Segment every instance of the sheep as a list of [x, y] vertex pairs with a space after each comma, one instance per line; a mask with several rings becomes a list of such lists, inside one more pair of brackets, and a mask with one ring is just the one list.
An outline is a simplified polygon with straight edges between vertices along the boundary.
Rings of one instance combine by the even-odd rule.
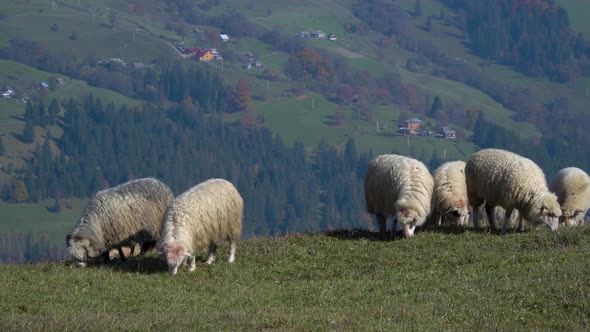
[[583, 225], [585, 215], [590, 206], [590, 178], [587, 173], [580, 169], [575, 167], [570, 167], [560, 170], [552, 179], [550, 185], [550, 190], [556, 194], [562, 211], [562, 216], [560, 221], [569, 226]]
[[484, 149], [473, 154], [466, 163], [465, 172], [469, 204], [474, 212], [474, 227], [479, 230], [479, 213], [478, 208], [485, 203], [486, 212], [492, 228], [496, 230], [496, 215], [493, 207], [500, 206], [506, 210], [507, 215], [504, 219], [502, 232], [505, 232], [515, 210], [519, 211], [520, 217], [533, 222], [543, 222], [552, 230], [556, 230], [558, 226], [558, 219], [561, 215], [560, 207], [556, 196], [548, 190], [545, 177], [541, 169], [531, 160], [508, 151], [497, 149]]
[[385, 237], [387, 228], [386, 224], [388, 216], [392, 216], [394, 225], [393, 229], [399, 228], [398, 222], [402, 225], [404, 237], [412, 237], [416, 226], [421, 226], [426, 220], [430, 212], [434, 180], [425, 165], [418, 160], [394, 154], [379, 155], [369, 163], [366, 174], [364, 184], [366, 207], [368, 213], [376, 215], [379, 225], [381, 236]]
[[114, 248], [118, 249], [120, 258], [125, 261], [122, 246], [133, 246], [137, 243], [141, 245], [143, 252], [155, 244], [159, 236], [160, 226], [166, 209], [174, 197], [172, 192], [167, 185], [154, 178], [143, 178], [130, 181], [115, 187], [97, 192], [88, 202], [74, 228], [66, 237], [67, 250], [77, 266], [84, 267], [88, 260], [95, 259], [102, 256], [105, 262], [109, 262], [109, 251]]
[[218, 243], [229, 239], [230, 245], [229, 263], [234, 263], [237, 243], [241, 236], [244, 203], [239, 193], [231, 183], [223, 179], [210, 179], [191, 188], [176, 198], [167, 209], [161, 228], [161, 237], [158, 242], [158, 249], [168, 265], [168, 271], [171, 275], [175, 275], [182, 264], [186, 261], [190, 271], [196, 270], [195, 254], [208, 251], [207, 264], [212, 264], [215, 259], [215, 255]]
[[469, 219], [469, 209], [465, 176], [465, 162], [461, 161], [454, 161], [445, 163], [435, 170], [433, 175], [434, 179], [434, 188], [432, 197], [432, 207], [431, 218], [436, 224], [440, 226], [444, 220], [445, 223], [453, 223], [462, 226], [466, 225]]

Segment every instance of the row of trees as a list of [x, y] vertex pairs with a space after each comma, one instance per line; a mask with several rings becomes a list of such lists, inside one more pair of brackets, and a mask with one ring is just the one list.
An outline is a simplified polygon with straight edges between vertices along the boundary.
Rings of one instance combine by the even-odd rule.
[[444, 0], [446, 4], [459, 11], [461, 17], [457, 21], [458, 25], [470, 39], [472, 48], [483, 57], [492, 59], [514, 66], [518, 69], [532, 75], [547, 75], [556, 80], [563, 81], [570, 80], [577, 70], [577, 61], [586, 55], [586, 47], [584, 39], [580, 33], [576, 34], [571, 28], [567, 12], [553, 1], [534, 1], [512, 0], [490, 1]]

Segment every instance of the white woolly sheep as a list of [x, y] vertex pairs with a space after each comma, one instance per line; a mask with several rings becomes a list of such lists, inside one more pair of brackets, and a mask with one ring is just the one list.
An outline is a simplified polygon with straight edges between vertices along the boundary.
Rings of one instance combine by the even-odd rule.
[[94, 259], [102, 256], [106, 263], [109, 259], [109, 251], [114, 248], [118, 250], [121, 259], [125, 259], [122, 248], [124, 246], [133, 246], [137, 243], [142, 246], [142, 252], [155, 244], [159, 236], [160, 227], [166, 209], [174, 197], [172, 191], [165, 184], [154, 178], [144, 178], [130, 181], [115, 187], [97, 192], [89, 201], [72, 232], [66, 236], [67, 249], [77, 266], [83, 267], [89, 259]]
[[161, 230], [161, 237], [157, 244], [160, 252], [167, 262], [170, 274], [175, 275], [182, 264], [187, 261], [190, 271], [194, 271], [196, 267], [195, 260], [195, 254], [208, 251], [207, 265], [214, 263], [217, 246], [221, 241], [230, 240], [230, 251], [228, 262], [234, 263], [237, 243], [241, 236], [244, 203], [239, 193], [231, 183], [222, 179], [210, 179], [195, 186], [179, 196], [172, 202], [166, 212], [164, 221]]
[[468, 198], [474, 214], [474, 226], [479, 230], [479, 207], [485, 203], [486, 212], [492, 228], [496, 229], [496, 217], [493, 207], [500, 206], [507, 211], [502, 231], [505, 232], [515, 210], [519, 211], [521, 218], [534, 222], [543, 222], [552, 230], [556, 230], [558, 226], [558, 217], [561, 216], [561, 211], [555, 195], [548, 190], [545, 177], [541, 169], [531, 160], [508, 151], [497, 149], [485, 149], [473, 154], [467, 162], [465, 170]]
[[467, 191], [465, 176], [465, 162], [461, 161], [454, 161], [445, 163], [436, 169], [433, 175], [434, 179], [434, 186], [432, 202], [432, 219], [437, 225], [441, 225], [442, 222], [447, 223], [451, 223], [463, 226], [467, 224], [469, 217], [469, 209]]
[[580, 169], [575, 167], [569, 167], [561, 170], [553, 176], [549, 189], [557, 195], [559, 204], [561, 205], [562, 214], [561, 221], [567, 225], [583, 225], [586, 212], [590, 206], [590, 178], [587, 173]]
[[372, 160], [368, 166], [364, 184], [365, 195], [367, 212], [376, 215], [379, 225], [381, 235], [385, 236], [387, 229], [387, 217], [392, 216], [394, 225], [393, 230], [399, 227], [399, 223], [401, 223], [405, 237], [412, 237], [416, 226], [421, 226], [426, 220], [430, 212], [434, 181], [426, 166], [421, 161], [398, 155], [390, 154], [388, 155], [381, 155]]

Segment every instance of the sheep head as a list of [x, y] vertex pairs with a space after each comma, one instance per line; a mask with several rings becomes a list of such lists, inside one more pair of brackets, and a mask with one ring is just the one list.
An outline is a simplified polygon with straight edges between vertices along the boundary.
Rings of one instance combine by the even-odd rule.
[[91, 240], [91, 239], [81, 234], [75, 233], [77, 234], [69, 233], [66, 237], [66, 246], [71, 258], [74, 262], [77, 267], [85, 267], [89, 259], [93, 259], [99, 256], [102, 252]]
[[586, 211], [584, 211], [580, 209], [569, 209], [563, 208], [562, 212], [562, 216], [559, 219], [561, 224], [562, 223], [563, 223], [568, 226], [575, 226], [580, 225], [583, 223], [583, 219]]
[[172, 275], [176, 275], [178, 269], [186, 260], [190, 256], [187, 251], [184, 247], [176, 243], [165, 244], [162, 254], [164, 257], [168, 265], [168, 272]]
[[445, 212], [444, 216], [445, 220], [458, 225], [463, 226], [467, 224], [469, 218], [469, 214], [468, 205], [462, 200], [458, 200], [453, 202], [452, 206]]
[[540, 194], [538, 199], [537, 199], [530, 212], [533, 218], [529, 219], [536, 220], [540, 220], [545, 224], [553, 231], [557, 230], [559, 223], [559, 218], [563, 215], [559, 204], [557, 200], [557, 196], [554, 194], [549, 192], [545, 192]]

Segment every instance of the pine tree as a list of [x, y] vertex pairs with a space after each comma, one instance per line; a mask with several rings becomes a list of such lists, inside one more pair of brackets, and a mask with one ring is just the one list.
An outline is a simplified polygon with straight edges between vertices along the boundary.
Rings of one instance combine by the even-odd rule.
[[27, 120], [24, 129], [23, 127], [22, 138], [24, 143], [33, 143], [35, 139], [35, 135], [34, 128], [30, 120]]
[[60, 106], [56, 99], [54, 98], [51, 102], [48, 108], [48, 124], [53, 125], [55, 125], [58, 116], [60, 112], [61, 111]]
[[442, 109], [443, 107], [441, 99], [438, 95], [436, 96], [435, 96], [430, 112], [430, 116], [433, 116], [436, 112], [438, 110]]
[[421, 0], [415, 0], [414, 5], [414, 16], [420, 17], [421, 15], [422, 17], [422, 7]]
[[6, 148], [4, 144], [3, 136], [0, 136], [0, 156], [4, 156], [6, 153]]
[[432, 29], [432, 17], [429, 16], [426, 21], [425, 27], [426, 31], [429, 31], [429, 33]]

